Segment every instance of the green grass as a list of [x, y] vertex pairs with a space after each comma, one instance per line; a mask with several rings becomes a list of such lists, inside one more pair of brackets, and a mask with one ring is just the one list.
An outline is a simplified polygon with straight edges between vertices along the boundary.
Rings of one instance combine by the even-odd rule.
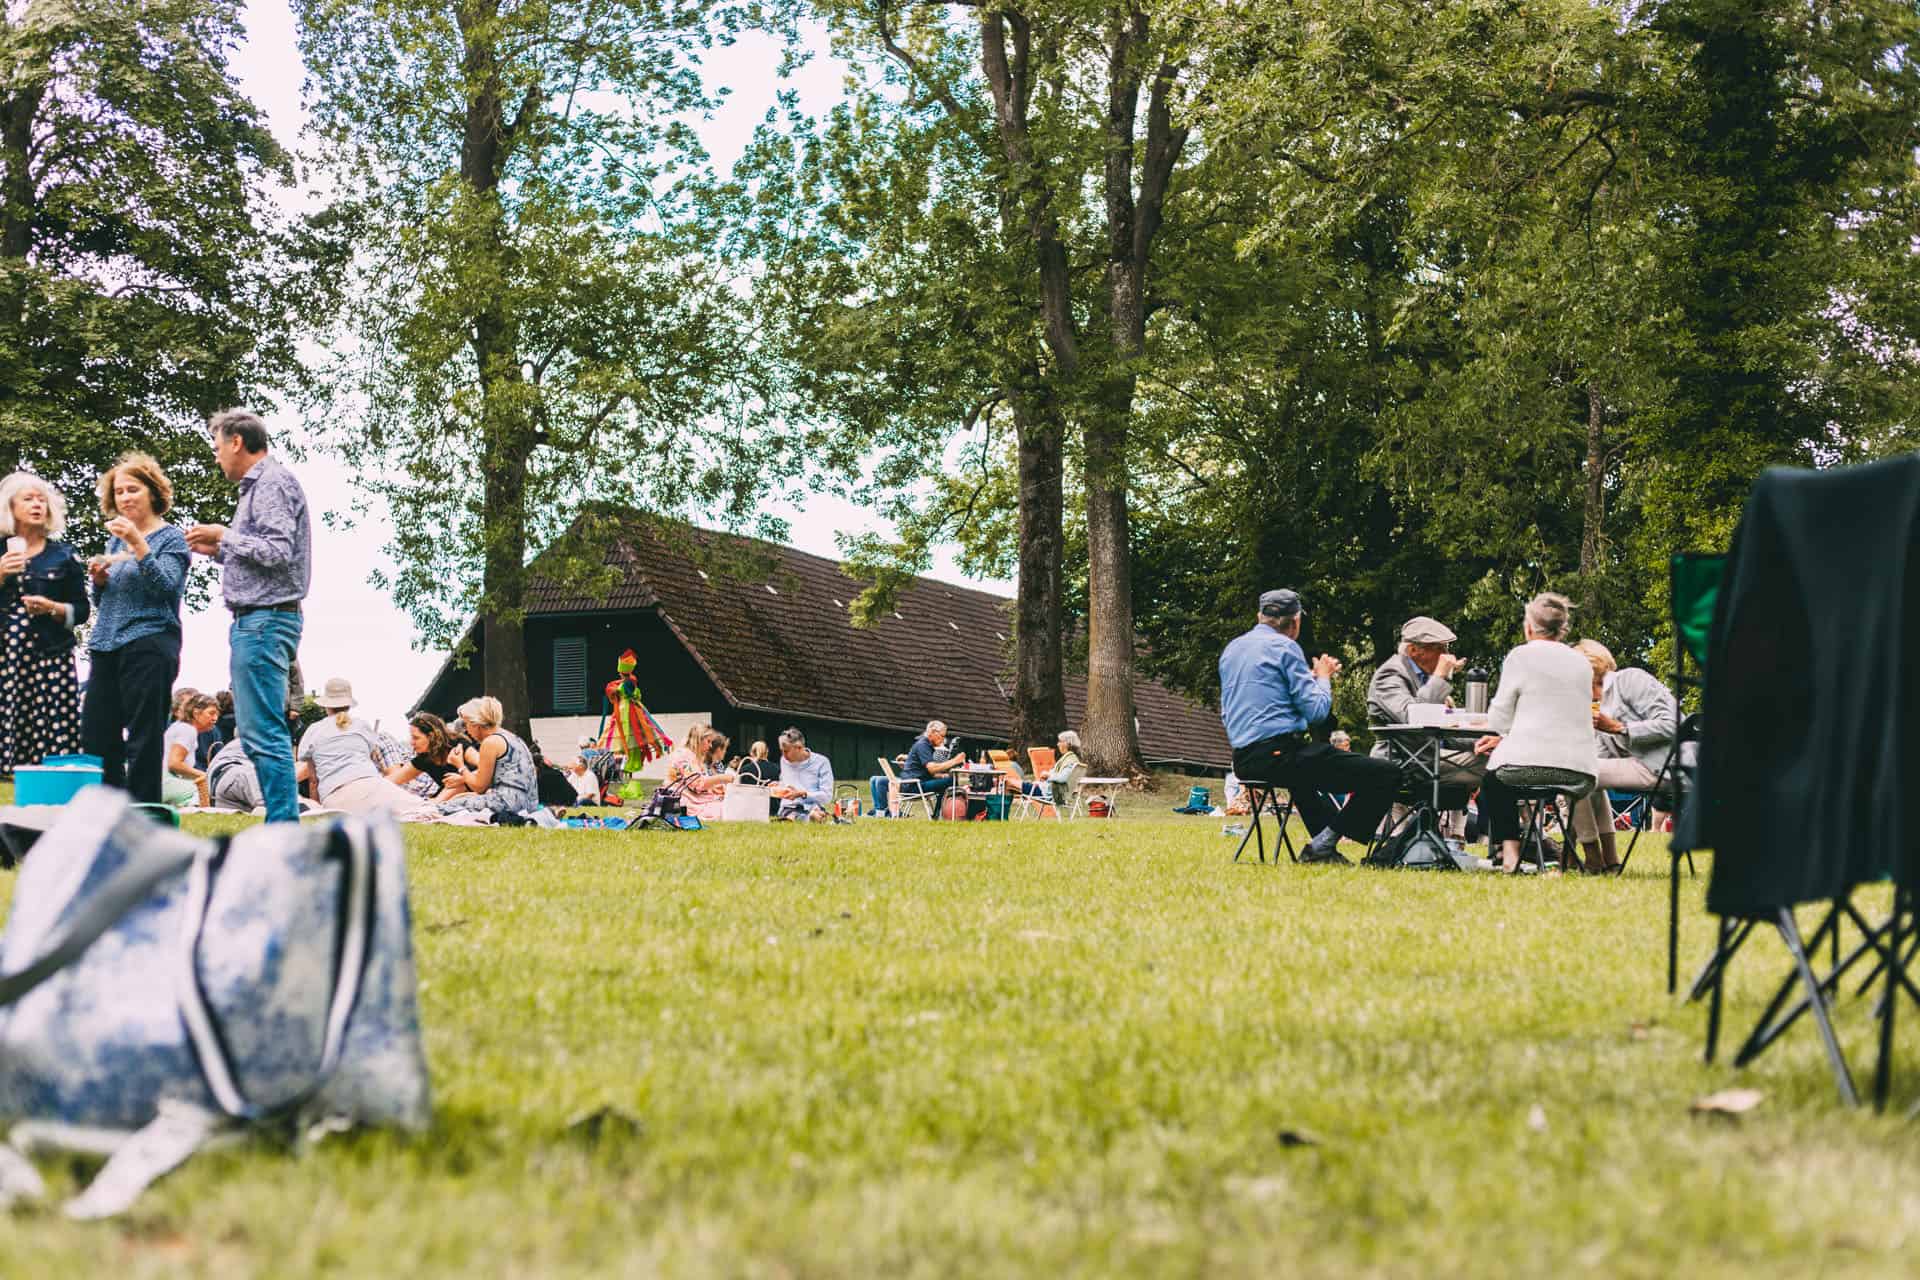
[[[1134, 822], [716, 828], [698, 835], [409, 830], [416, 936], [439, 1120], [427, 1138], [359, 1134], [293, 1158], [263, 1147], [202, 1157], [158, 1186], [123, 1222], [80, 1227], [47, 1212], [0, 1219], [0, 1272], [8, 1275], [983, 1276], [1885, 1275], [1909, 1272], [1920, 1201], [1920, 1132], [1897, 1119], [1841, 1111], [1809, 1026], [1745, 1073], [1699, 1064], [1703, 1012], [1664, 995], [1665, 856], [1644, 846], [1625, 880], [1529, 879], [1234, 865], [1219, 820], [1165, 815], [1183, 792], [1136, 801]], [[1730, 1036], [1745, 1032], [1783, 962], [1772, 943], [1751, 947], [1730, 984]], [[1691, 1118], [1690, 1100], [1738, 1082], [1764, 1089], [1764, 1105], [1735, 1123]], [[1848, 1000], [1839, 1019], [1863, 1075], [1871, 1054], [1866, 1005]], [[1709, 935], [1697, 901], [1705, 879], [1687, 885], [1685, 958], [1697, 965]], [[603, 1106], [632, 1119], [588, 1140], [567, 1122]], [[1895, 1077], [1901, 1104], [1920, 1098], [1920, 1073]], [[1283, 1147], [1281, 1129], [1310, 1133], [1318, 1146]]]

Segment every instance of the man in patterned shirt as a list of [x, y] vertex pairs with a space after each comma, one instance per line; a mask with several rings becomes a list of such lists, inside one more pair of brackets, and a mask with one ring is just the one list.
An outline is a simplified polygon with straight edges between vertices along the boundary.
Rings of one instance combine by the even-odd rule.
[[188, 547], [221, 563], [223, 596], [233, 616], [230, 632], [230, 673], [239, 738], [256, 769], [269, 822], [297, 821], [299, 814], [292, 743], [284, 718], [289, 673], [303, 629], [301, 606], [311, 582], [311, 523], [305, 494], [290, 470], [268, 455], [269, 439], [263, 420], [248, 410], [231, 410], [215, 415], [208, 426], [220, 469], [241, 493], [232, 525], [198, 524], [187, 532]]

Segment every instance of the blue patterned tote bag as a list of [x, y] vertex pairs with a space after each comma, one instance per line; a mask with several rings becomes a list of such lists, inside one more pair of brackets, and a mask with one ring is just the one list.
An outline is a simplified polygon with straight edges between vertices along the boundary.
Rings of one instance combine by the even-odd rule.
[[392, 820], [350, 818], [324, 825], [253, 826], [228, 840], [207, 840], [161, 826], [132, 810], [124, 793], [99, 787], [79, 795], [24, 859], [0, 951], [0, 1120], [10, 1124], [10, 1146], [0, 1146], [0, 1202], [44, 1193], [26, 1152], [72, 1149], [111, 1156], [96, 1180], [66, 1210], [74, 1217], [106, 1217], [129, 1206], [147, 1185], [209, 1143], [261, 1125], [292, 1126], [295, 1133], [363, 1124], [422, 1130], [430, 1120], [430, 1093], [420, 1033], [403, 844]]

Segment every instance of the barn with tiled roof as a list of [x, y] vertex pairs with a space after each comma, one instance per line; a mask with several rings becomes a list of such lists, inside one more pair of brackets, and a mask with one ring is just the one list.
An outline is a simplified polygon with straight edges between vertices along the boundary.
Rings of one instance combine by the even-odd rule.
[[[909, 580], [899, 592], [895, 610], [870, 627], [853, 626], [847, 606], [863, 588], [838, 562], [777, 544], [637, 518], [623, 523], [605, 542], [604, 558], [615, 579], [603, 598], [570, 592], [541, 577], [536, 560], [525, 634], [535, 737], [550, 755], [566, 754], [599, 720], [602, 690], [624, 648], [635, 649], [644, 701], [677, 740], [687, 724], [707, 720], [732, 738], [736, 752], [793, 724], [833, 760], [837, 778], [863, 778], [875, 770], [875, 756], [898, 754], [930, 719], [938, 718], [974, 749], [1006, 743], [1011, 724], [1010, 599], [921, 577]], [[1139, 737], [1147, 763], [1199, 771], [1225, 770], [1231, 754], [1216, 710], [1143, 678], [1135, 686]], [[443, 666], [418, 703], [443, 715], [479, 691], [481, 660], [475, 654], [466, 667]], [[1085, 703], [1085, 680], [1069, 677], [1066, 690], [1070, 727], [1077, 725]]]

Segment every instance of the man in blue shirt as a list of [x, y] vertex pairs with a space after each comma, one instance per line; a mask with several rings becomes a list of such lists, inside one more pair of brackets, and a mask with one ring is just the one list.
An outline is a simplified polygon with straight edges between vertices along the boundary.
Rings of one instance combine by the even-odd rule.
[[[1347, 863], [1337, 846], [1342, 834], [1364, 845], [1375, 832], [1399, 788], [1399, 771], [1391, 763], [1360, 756], [1309, 740], [1307, 730], [1331, 713], [1331, 677], [1340, 670], [1340, 661], [1324, 653], [1309, 664], [1297, 641], [1304, 611], [1297, 592], [1279, 588], [1260, 595], [1257, 625], [1228, 644], [1219, 661], [1222, 718], [1234, 755], [1234, 773], [1243, 781], [1271, 782], [1286, 787], [1313, 838], [1301, 855], [1301, 862]], [[1346, 808], [1336, 809], [1327, 796], [1351, 792]]]
[[951, 771], [966, 764], [967, 758], [964, 753], [952, 754], [943, 749], [948, 730], [942, 721], [929, 721], [922, 736], [916, 739], [907, 752], [900, 774], [901, 780], [918, 782], [920, 793], [934, 797], [933, 816], [938, 817], [942, 793], [953, 785]]
[[186, 533], [189, 548], [222, 564], [222, 593], [233, 617], [229, 632], [231, 680], [238, 736], [255, 767], [264, 798], [267, 822], [295, 822], [299, 816], [293, 744], [285, 729], [290, 669], [297, 666], [297, 651], [303, 628], [302, 604], [311, 583], [311, 521], [303, 489], [290, 470], [269, 455], [269, 432], [260, 417], [245, 410], [228, 410], [210, 420], [209, 431], [219, 468], [241, 490], [233, 524], [197, 524]]

